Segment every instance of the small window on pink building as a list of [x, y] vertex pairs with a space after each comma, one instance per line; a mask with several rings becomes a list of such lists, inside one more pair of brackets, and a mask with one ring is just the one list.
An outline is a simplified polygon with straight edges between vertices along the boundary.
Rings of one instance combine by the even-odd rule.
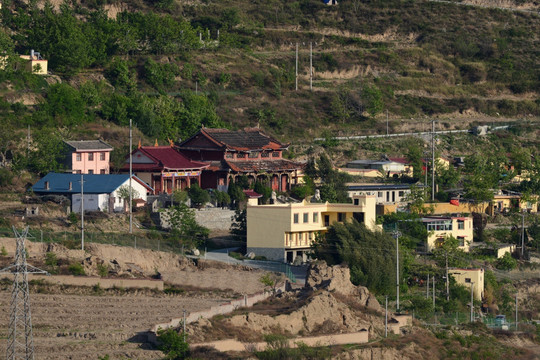
[[88, 156], [88, 161], [93, 161], [94, 159], [94, 155], [93, 153], [89, 153]]
[[78, 153], [76, 155], [76, 161], [81, 161], [81, 155], [82, 154]]
[[101, 169], [100, 172], [100, 174], [106, 174], [106, 173], [105, 169]]
[[100, 154], [100, 160], [103, 161], [105, 160], [105, 154], [106, 153], [102, 152]]
[[93, 174], [94, 172], [91, 168], [89, 171], [88, 169], [88, 174]]

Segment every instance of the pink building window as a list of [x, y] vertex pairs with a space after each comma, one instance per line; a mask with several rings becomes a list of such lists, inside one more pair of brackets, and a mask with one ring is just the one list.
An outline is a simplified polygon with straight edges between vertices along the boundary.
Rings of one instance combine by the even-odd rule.
[[94, 155], [93, 153], [89, 153], [88, 156], [88, 161], [93, 161], [94, 159]]
[[81, 161], [82, 159], [81, 155], [82, 154], [78, 153], [76, 155], [76, 161]]
[[95, 172], [91, 169], [89, 169], [88, 172], [88, 174], [92, 174]]
[[105, 160], [105, 154], [106, 153], [102, 152], [100, 154], [100, 160], [103, 161]]
[[100, 174], [105, 174], [106, 172], [105, 173], [106, 170], [105, 169], [101, 169], [100, 172]]

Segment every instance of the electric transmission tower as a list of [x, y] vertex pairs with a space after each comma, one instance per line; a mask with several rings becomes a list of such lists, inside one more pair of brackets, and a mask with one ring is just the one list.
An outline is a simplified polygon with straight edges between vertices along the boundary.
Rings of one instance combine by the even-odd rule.
[[34, 360], [34, 353], [32, 329], [31, 316], [27, 275], [30, 273], [35, 274], [47, 274], [47, 272], [26, 264], [26, 256], [25, 243], [28, 233], [29, 228], [27, 227], [20, 233], [13, 227], [16, 239], [16, 245], [15, 262], [11, 265], [1, 270], [0, 273], [11, 273], [14, 277], [10, 307], [10, 315], [7, 344], [7, 360], [20, 360], [18, 359], [30, 360]]

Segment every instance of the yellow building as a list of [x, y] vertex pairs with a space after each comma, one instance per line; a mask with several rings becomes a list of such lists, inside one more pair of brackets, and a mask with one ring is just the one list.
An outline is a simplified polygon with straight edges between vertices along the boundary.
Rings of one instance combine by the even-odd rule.
[[473, 221], [472, 217], [466, 217], [451, 216], [447, 217], [426, 217], [422, 218], [422, 221], [426, 227], [428, 232], [427, 247], [426, 251], [430, 252], [435, 248], [443, 243], [446, 238], [452, 236], [460, 241], [460, 246], [458, 247], [466, 252], [468, 252], [473, 239]]
[[48, 71], [48, 61], [43, 59], [39, 53], [31, 49], [30, 55], [20, 55], [20, 59], [28, 60], [25, 66], [26, 70], [38, 75], [47, 75]]
[[307, 254], [317, 234], [324, 232], [335, 222], [346, 222], [355, 219], [373, 230], [377, 228], [375, 210], [375, 196], [370, 195], [354, 196], [352, 204], [312, 203], [304, 201], [300, 203], [265, 205], [247, 205], [247, 253], [252, 252], [272, 260], [292, 262], [299, 256], [303, 262], [307, 260]]
[[482, 300], [484, 296], [484, 269], [461, 269], [455, 268], [448, 270], [449, 275], [453, 277], [458, 285], [462, 285], [470, 289], [473, 283], [474, 284], [473, 291], [473, 296], [475, 300]]

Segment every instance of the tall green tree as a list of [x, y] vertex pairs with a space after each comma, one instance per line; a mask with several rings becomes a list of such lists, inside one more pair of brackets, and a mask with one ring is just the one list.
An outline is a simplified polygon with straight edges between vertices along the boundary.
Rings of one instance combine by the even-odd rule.
[[395, 240], [386, 233], [368, 230], [365, 225], [353, 220], [352, 222], [342, 224], [336, 223], [331, 226], [326, 234], [318, 237], [312, 247], [314, 257], [321, 260], [325, 260], [329, 265], [347, 264], [351, 272], [351, 280], [354, 284], [366, 286], [371, 291], [377, 294], [391, 294], [395, 292], [396, 276], [396, 255]]
[[191, 247], [195, 247], [199, 246], [208, 238], [209, 230], [203, 226], [200, 225], [196, 222], [194, 210], [190, 208], [183, 202], [178, 205], [170, 208], [167, 212], [172, 236], [178, 237], [181, 244]]

